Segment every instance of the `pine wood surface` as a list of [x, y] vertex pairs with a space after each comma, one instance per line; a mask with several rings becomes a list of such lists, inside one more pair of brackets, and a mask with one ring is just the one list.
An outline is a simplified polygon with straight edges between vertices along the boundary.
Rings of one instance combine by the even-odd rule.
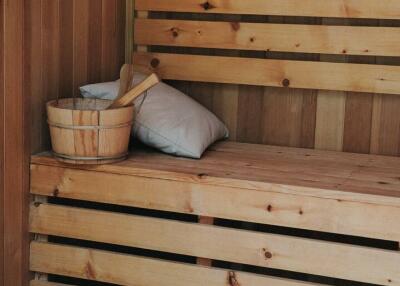
[[75, 277], [130, 286], [142, 285], [155, 286], [163, 285], [168, 286], [185, 286], [189, 285], [198, 286], [204, 285], [215, 286], [224, 286], [231, 282], [233, 282], [227, 285], [246, 285], [259, 286], [269, 284], [280, 286], [298, 286], [317, 285], [312, 283], [296, 281], [242, 272], [230, 271], [227, 270], [166, 261], [91, 249], [58, 245], [54, 244], [33, 242], [31, 245], [31, 260], [30, 265], [32, 270], [43, 272], [49, 272], [61, 275], [67, 275]]
[[[392, 285], [400, 284], [400, 278], [397, 266], [400, 260], [400, 256], [398, 252], [370, 248], [281, 235], [269, 234], [184, 222], [91, 210], [45, 204], [31, 207], [30, 231], [34, 233], [61, 236], [161, 251], [214, 259], [264, 267], [274, 268], [286, 270], [371, 283]], [[388, 278], [393, 282], [388, 284]], [[376, 265], [380, 266], [378, 271]]]
[[[400, 16], [398, 12], [400, 8], [399, 3], [395, 0], [370, 0], [366, 1], [360, 0], [330, 0], [322, 5], [320, 1], [316, 0], [271, 0], [273, 1], [256, 0], [252, 1], [251, 5], [240, 0], [213, 0], [201, 2], [194, 0], [188, 0], [184, 1], [176, 0], [137, 0], [134, 7], [138, 10], [181, 12], [208, 13], [245, 14], [286, 16], [315, 16], [326, 17], [359, 18], [398, 19]], [[298, 8], [300, 4], [302, 9]]]

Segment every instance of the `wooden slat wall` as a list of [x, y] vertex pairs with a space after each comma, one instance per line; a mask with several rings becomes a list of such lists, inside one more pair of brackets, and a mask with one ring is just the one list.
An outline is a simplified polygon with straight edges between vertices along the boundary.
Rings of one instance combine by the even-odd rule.
[[74, 247], [46, 243], [32, 242], [31, 247], [31, 269], [40, 272], [48, 272], [60, 275], [69, 275], [75, 277], [105, 282], [113, 283], [118, 285], [179, 286], [185, 286], [189, 285], [198, 286], [207, 285], [211, 286], [230, 285], [247, 285], [258, 286], [265, 285], [288, 286], [308, 286], [317, 285], [311, 283], [295, 281], [242, 272], [236, 272], [215, 268], [211, 268], [142, 257], [86, 248]]
[[[396, 95], [366, 93], [287, 89], [271, 87], [264, 87], [179, 82], [174, 84], [218, 115], [229, 127], [233, 141], [335, 150], [351, 152], [393, 155], [400, 155], [400, 117], [396, 111], [400, 105], [400, 97]], [[333, 8], [318, 10], [312, 0], [301, 4], [306, 8], [296, 10], [292, 8], [296, 1], [290, 0], [285, 1], [286, 5], [272, 1], [257, 1], [252, 5], [245, 5], [249, 10], [246, 14], [274, 14], [279, 16], [260, 16], [214, 15], [214, 13], [234, 13], [233, 8], [244, 11], [240, 1], [231, 0], [227, 6], [222, 1], [208, 1], [213, 7], [204, 12], [204, 8], [195, 1], [180, 1], [178, 7], [174, 1], [146, 1], [138, 0], [135, 7], [143, 10], [152, 7], [159, 7], [155, 10], [171, 12], [152, 12], [153, 18], [161, 18], [187, 20], [202, 20], [207, 22], [195, 22], [194, 25], [208, 25], [211, 20], [221, 23], [220, 29], [224, 29], [222, 21], [227, 21], [226, 27], [232, 27], [239, 22], [271, 23], [269, 28], [274, 28], [274, 33], [263, 42], [263, 32], [252, 45], [252, 50], [257, 44], [260, 50], [267, 50], [269, 47], [290, 52], [319, 52], [324, 49], [335, 55], [290, 53], [267, 53], [260, 51], [245, 51], [241, 52], [207, 49], [218, 46], [219, 37], [213, 37], [214, 41], [195, 42], [197, 46], [202, 46], [203, 50], [183, 48], [177, 48], [186, 53], [194, 52], [209, 55], [224, 55], [265, 57], [275, 59], [288, 59], [336, 62], [342, 63], [381, 64], [399, 66], [398, 59], [391, 57], [361, 56], [366, 54], [392, 56], [400, 54], [397, 44], [391, 45], [398, 37], [382, 37], [383, 32], [400, 33], [400, 24], [397, 20], [345, 19], [286, 17], [281, 15], [342, 17], [388, 19], [398, 19], [396, 12], [392, 13], [388, 7], [398, 10], [398, 3], [391, 0], [382, 2], [374, 1], [362, 2], [355, 0], [343, 2], [329, 1]], [[137, 24], [136, 39], [144, 38], [148, 41], [166, 40], [171, 45], [190, 46], [189, 42], [197, 38], [190, 34], [190, 26], [177, 31], [179, 35], [173, 39], [166, 37], [174, 32], [165, 27], [162, 34], [150, 38], [140, 31], [149, 20], [142, 20]], [[327, 36], [319, 38], [327, 43], [321, 43], [320, 48], [307, 42], [296, 47], [292, 37], [278, 33], [280, 28], [304, 27], [308, 33], [318, 30]], [[245, 37], [230, 35], [232, 29], [224, 34], [224, 38], [220, 47], [233, 49], [232, 42], [239, 43], [242, 50], [246, 50]], [[366, 42], [373, 38], [374, 31], [379, 31], [377, 35], [380, 39], [372, 44], [379, 46], [378, 51]], [[280, 24], [322, 24], [331, 26], [303, 26], [296, 25], [280, 26]], [[241, 31], [247, 27], [262, 27], [257, 24], [239, 26]], [[378, 26], [371, 29], [368, 38], [362, 35], [371, 26]], [[204, 29], [211, 39], [215, 29]], [[331, 33], [327, 31], [340, 29], [343, 33]], [[173, 13], [178, 10], [182, 12], [195, 12], [198, 14], [180, 13]], [[384, 46], [394, 49], [390, 55]], [[360, 41], [348, 41], [360, 36]], [[300, 34], [289, 29], [287, 33]], [[279, 12], [278, 6], [286, 8]], [[159, 22], [151, 25], [166, 25]], [[357, 49], [354, 45], [361, 44]], [[166, 53], [171, 50], [161, 50]]]
[[28, 88], [27, 92], [32, 99], [31, 108], [32, 112], [31, 131], [32, 144], [31, 149], [33, 153], [49, 149], [50, 145], [45, 109], [45, 102], [58, 96], [63, 97], [71, 97], [79, 94], [78, 87], [84, 84], [118, 79], [119, 67], [124, 63], [125, 53], [125, 0], [73, 0], [69, 1], [57, 0], [26, 1], [30, 7], [26, 13], [26, 34], [27, 40], [25, 48], [25, 56], [30, 69], [27, 74]]
[[[215, 259], [265, 267], [280, 269], [379, 284], [386, 284], [389, 278], [395, 286], [399, 282], [400, 276], [397, 266], [400, 262], [400, 254], [396, 251], [384, 251], [371, 248], [313, 240], [282, 235], [270, 234], [190, 223], [178, 222], [177, 221], [89, 210], [45, 204], [38, 206], [33, 206], [31, 210], [31, 218], [30, 231], [34, 233], [63, 236], [67, 237], [142, 248], [168, 252]], [[366, 260], [365, 257], [374, 257]], [[375, 265], [380, 265], [379, 270]]]
[[201, 2], [197, 0], [137, 0], [136, 3], [137, 10], [148, 10], [176, 12], [190, 12], [197, 13], [201, 12], [212, 13], [246, 14], [265, 15], [273, 15], [304, 16], [337, 17], [360, 18], [395, 19], [400, 19], [399, 11], [400, 7], [400, 3], [396, 0], [371, 0], [367, 1], [359, 0], [328, 0], [323, 6], [319, 0], [271, 0], [267, 1], [263, 0], [253, 0], [250, 6], [248, 2], [238, 0], [205, 0]]

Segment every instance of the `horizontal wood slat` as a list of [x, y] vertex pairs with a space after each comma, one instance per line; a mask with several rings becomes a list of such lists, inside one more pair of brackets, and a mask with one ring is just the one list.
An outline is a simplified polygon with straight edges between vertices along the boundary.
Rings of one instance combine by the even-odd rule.
[[156, 71], [162, 79], [204, 82], [225, 83], [281, 87], [346, 91], [369, 92], [376, 93], [399, 94], [400, 88], [400, 66], [393, 66], [358, 64], [279, 60], [243, 58], [233, 57], [204, 56], [161, 53], [134, 53], [134, 62], [139, 70]]
[[386, 285], [400, 285], [400, 273], [397, 268], [400, 263], [400, 254], [396, 251], [389, 251], [349, 245], [288, 236], [263, 233], [161, 219], [66, 207], [44, 204], [31, 207], [30, 231], [34, 233], [61, 236], [168, 252], [265, 267], [281, 269], [292, 271]]
[[240, 272], [236, 272], [219, 269], [165, 261], [90, 249], [66, 246], [45, 243], [31, 242], [31, 249], [30, 270], [35, 271], [75, 277], [128, 286], [144, 285], [149, 286], [157, 286], [161, 285], [166, 286], [212, 286], [241, 285], [262, 286], [268, 285], [281, 286], [299, 286], [316, 285], [311, 283], [306, 283]]
[[326, 17], [359, 18], [394, 19], [400, 19], [400, 2], [397, 0], [325, 0], [322, 4], [321, 0], [252, 0], [250, 5], [248, 1], [238, 0], [135, 0], [135, 8], [138, 10], [155, 11], [178, 12], [211, 13], [240, 14], [266, 15], [301, 16]]
[[[195, 178], [187, 178], [187, 182], [168, 179], [145, 178], [145, 172], [140, 176], [115, 174], [74, 169], [68, 169], [51, 166], [33, 165], [31, 169], [31, 193], [35, 194], [106, 203], [200, 215], [269, 224], [346, 234], [400, 241], [400, 207], [378, 205], [371, 202], [366, 203], [354, 202], [355, 194], [347, 196], [343, 191], [340, 199], [328, 199], [318, 198], [311, 195], [302, 196], [302, 188], [272, 184], [265, 185], [265, 190], [254, 190], [212, 185], [212, 181], [201, 184], [196, 182]], [[384, 196], [374, 196], [378, 200]], [[280, 193], [288, 191], [294, 194]]]
[[334, 26], [275, 24], [243, 23], [235, 22], [218, 22], [171, 20], [137, 19], [135, 23], [135, 43], [141, 45], [161, 45], [245, 50], [276, 51], [310, 53], [365, 55], [400, 56], [400, 28], [378, 27]]

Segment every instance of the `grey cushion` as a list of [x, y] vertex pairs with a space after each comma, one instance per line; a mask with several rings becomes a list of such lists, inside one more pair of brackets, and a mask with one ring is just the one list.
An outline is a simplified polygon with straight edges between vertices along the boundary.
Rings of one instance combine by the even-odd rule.
[[[135, 103], [136, 109], [136, 115], [133, 133], [136, 138], [148, 145], [170, 154], [187, 157], [196, 158], [200, 158], [207, 147], [216, 141], [228, 137], [229, 133], [225, 125], [211, 112], [188, 96], [176, 89], [166, 84], [161, 82], [149, 90], [146, 95], [142, 95], [136, 99]], [[86, 97], [108, 99], [113, 99], [118, 95], [119, 81], [103, 83], [84, 86], [80, 88], [82, 96]], [[145, 75], [136, 73], [134, 77], [134, 84], [138, 83], [145, 78]]]

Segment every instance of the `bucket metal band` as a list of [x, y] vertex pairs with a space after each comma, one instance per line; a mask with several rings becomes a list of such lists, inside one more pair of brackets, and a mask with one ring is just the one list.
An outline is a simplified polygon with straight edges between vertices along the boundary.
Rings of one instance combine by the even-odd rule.
[[105, 160], [109, 160], [120, 159], [125, 158], [128, 154], [128, 152], [121, 154], [113, 156], [106, 156], [92, 157], [74, 156], [63, 154], [57, 153], [53, 151], [54, 156], [70, 160], [87, 161]]
[[111, 129], [115, 129], [132, 126], [133, 125], [133, 121], [132, 121], [125, 123], [114, 125], [103, 126], [95, 125], [67, 125], [58, 123], [54, 123], [48, 120], [47, 123], [48, 121], [49, 126], [64, 129], [83, 130], [94, 130]]

